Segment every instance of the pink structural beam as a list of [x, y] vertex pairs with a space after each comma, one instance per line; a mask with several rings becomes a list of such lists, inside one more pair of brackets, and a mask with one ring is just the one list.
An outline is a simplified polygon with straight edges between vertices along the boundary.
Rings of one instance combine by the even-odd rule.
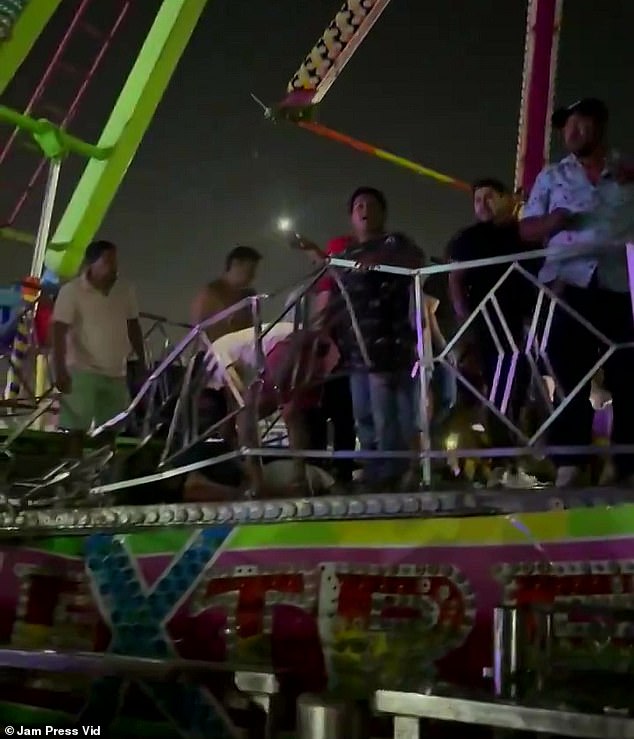
[[[123, 0], [110, 31], [104, 32], [96, 45], [97, 53], [88, 70], [83, 73], [84, 75], [79, 87], [58, 125], [65, 128], [73, 122], [83, 98], [94, 76], [128, 12], [131, 6], [131, 0]], [[14, 224], [26, 201], [38, 182], [46, 166], [46, 159], [42, 158], [37, 164], [25, 188], [18, 198], [7, 219], [7, 224], [10, 226]], [[58, 59], [49, 66], [49, 71], [52, 66]]]
[[[132, 0], [109, 0], [107, 18], [100, 14], [100, 28], [90, 21], [90, 12], [102, 10], [96, 0], [77, 0], [73, 16], [43, 74], [30, 98], [24, 111], [28, 115], [50, 118], [55, 125], [66, 128], [73, 122], [85, 95], [113, 40], [132, 6]], [[13, 226], [28, 199], [41, 178], [48, 161], [38, 152], [37, 163], [32, 162], [32, 153], [28, 157], [28, 161], [20, 161], [18, 170], [25, 176], [18, 185], [14, 184], [17, 198], [6, 213], [0, 213], [0, 226]], [[94, 55], [91, 59], [82, 58], [81, 67], [71, 61], [73, 54], [73, 44], [87, 36]], [[4, 145], [0, 147], [0, 165], [19, 148], [19, 129], [15, 128]]]
[[529, 0], [527, 18], [526, 41], [518, 138], [518, 145], [515, 176], [515, 187], [526, 197], [530, 191], [535, 179], [549, 157], [551, 134], [550, 120], [552, 112], [555, 86], [560, 28], [564, 0]]

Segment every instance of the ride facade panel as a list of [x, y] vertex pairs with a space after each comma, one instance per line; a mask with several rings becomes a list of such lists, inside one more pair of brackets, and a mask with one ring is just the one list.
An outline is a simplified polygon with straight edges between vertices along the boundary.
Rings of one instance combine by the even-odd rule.
[[[630, 610], [634, 604], [634, 507], [606, 496], [605, 502], [577, 500], [571, 509], [560, 508], [561, 501], [541, 499], [533, 507], [552, 505], [553, 510], [522, 514], [518, 500], [506, 504], [509, 514], [432, 517], [378, 517], [214, 525], [200, 528], [173, 521], [162, 529], [121, 533], [47, 537], [20, 544], [8, 541], [2, 546], [0, 640], [13, 649], [100, 652], [154, 659], [179, 658], [249, 665], [275, 671], [288, 692], [333, 690], [357, 699], [385, 686], [394, 690], [441, 679], [472, 687], [485, 684], [493, 661], [493, 612], [499, 606], [541, 607], [559, 613], [549, 658], [594, 661], [596, 669], [615, 670], [632, 663], [632, 639], [624, 615], [602, 625], [598, 634], [583, 606]], [[66, 704], [75, 713], [91, 694], [56, 679], [55, 686], [35, 691], [29, 681], [10, 689], [1, 712], [18, 710], [26, 723]], [[102, 699], [99, 721], [114, 720], [111, 702]], [[438, 505], [429, 498], [394, 501], [407, 505]], [[204, 699], [203, 692], [188, 698], [190, 707]], [[166, 506], [160, 514], [165, 522], [174, 516]], [[117, 706], [123, 683], [116, 684]], [[76, 700], [59, 699], [66, 692]], [[211, 515], [210, 506], [198, 513]]]

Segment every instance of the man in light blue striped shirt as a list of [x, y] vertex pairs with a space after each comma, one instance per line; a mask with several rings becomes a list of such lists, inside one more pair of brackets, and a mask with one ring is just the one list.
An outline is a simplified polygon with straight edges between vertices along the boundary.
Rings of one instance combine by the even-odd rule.
[[[563, 258], [559, 255], [547, 256], [539, 275], [565, 302], [614, 343], [634, 342], [634, 327], [629, 289], [625, 244], [634, 240], [634, 166], [607, 148], [606, 140], [608, 109], [602, 101], [588, 97], [554, 113], [552, 122], [555, 129], [562, 131], [568, 155], [558, 163], [546, 167], [538, 177], [522, 214], [521, 235], [525, 241], [542, 243], [562, 250], [588, 246], [588, 253]], [[556, 378], [565, 394], [570, 393], [605, 352], [606, 345], [562, 308], [556, 308], [547, 348]], [[604, 365], [606, 384], [614, 399], [613, 443], [634, 444], [634, 353], [624, 349], [618, 351]], [[590, 444], [593, 413], [589, 398], [589, 381], [575, 396], [553, 425], [550, 440], [551, 445], [570, 446]], [[557, 485], [565, 487], [581, 483], [588, 462], [582, 455], [556, 457], [558, 468]], [[618, 479], [634, 478], [634, 455], [619, 455], [615, 460]]]

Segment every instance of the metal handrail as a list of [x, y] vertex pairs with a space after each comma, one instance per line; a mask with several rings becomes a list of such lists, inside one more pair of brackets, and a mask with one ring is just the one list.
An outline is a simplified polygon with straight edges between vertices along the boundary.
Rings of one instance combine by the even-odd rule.
[[375, 693], [374, 706], [379, 713], [394, 716], [394, 738], [406, 736], [410, 739], [417, 739], [421, 736], [419, 723], [421, 719], [453, 722], [519, 731], [592, 739], [634, 739], [634, 719], [627, 717], [586, 713], [569, 710], [560, 710], [492, 700], [481, 700], [452, 695], [436, 695], [432, 693], [380, 690]]

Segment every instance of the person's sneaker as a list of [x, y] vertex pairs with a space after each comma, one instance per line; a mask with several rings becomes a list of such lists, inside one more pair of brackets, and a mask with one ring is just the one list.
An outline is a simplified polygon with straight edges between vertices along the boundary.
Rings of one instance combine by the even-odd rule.
[[555, 484], [556, 488], [569, 488], [585, 484], [586, 480], [582, 467], [566, 465], [558, 468]]
[[529, 474], [521, 468], [514, 471], [510, 470], [505, 470], [501, 480], [501, 486], [508, 489], [529, 489], [541, 487], [541, 484], [537, 477]]

